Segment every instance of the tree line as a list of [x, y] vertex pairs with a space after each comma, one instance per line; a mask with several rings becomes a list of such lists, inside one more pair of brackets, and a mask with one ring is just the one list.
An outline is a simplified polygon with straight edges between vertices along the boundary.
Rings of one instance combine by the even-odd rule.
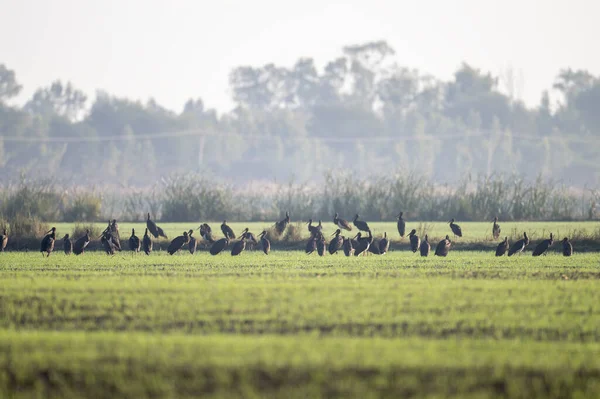
[[458, 68], [450, 81], [444, 81], [396, 63], [394, 49], [384, 41], [345, 46], [339, 55], [319, 70], [312, 58], [301, 58], [290, 68], [269, 64], [257, 67], [242, 66], [230, 71], [229, 80], [235, 107], [232, 111], [219, 115], [199, 98], [189, 99], [179, 113], [168, 110], [152, 99], [144, 102], [120, 98], [99, 89], [93, 102], [71, 82], [56, 81], [37, 90], [22, 107], [11, 102], [22, 90], [17, 73], [0, 63], [0, 167], [3, 178], [23, 172], [33, 176], [54, 176], [87, 184], [113, 182], [128, 186], [143, 186], [155, 182], [158, 177], [191, 172], [213, 180], [224, 179], [238, 183], [256, 180], [295, 181], [323, 180], [326, 172], [342, 171], [357, 174], [362, 178], [385, 175], [387, 170], [402, 168], [435, 182], [459, 181], [467, 173], [490, 176], [497, 173], [532, 178], [540, 176], [564, 181], [571, 185], [597, 185], [600, 181], [600, 116], [600, 78], [584, 70], [561, 69], [536, 107], [528, 107], [509, 90], [501, 90], [501, 81], [509, 88], [514, 86], [510, 76], [496, 76], [465, 63]]

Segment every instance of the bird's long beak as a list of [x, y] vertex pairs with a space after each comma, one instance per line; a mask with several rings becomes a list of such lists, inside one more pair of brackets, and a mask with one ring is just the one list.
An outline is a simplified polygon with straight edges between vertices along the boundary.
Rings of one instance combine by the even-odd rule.
[[337, 233], [337, 231], [332, 234], [330, 235], [333, 236], [337, 234]]

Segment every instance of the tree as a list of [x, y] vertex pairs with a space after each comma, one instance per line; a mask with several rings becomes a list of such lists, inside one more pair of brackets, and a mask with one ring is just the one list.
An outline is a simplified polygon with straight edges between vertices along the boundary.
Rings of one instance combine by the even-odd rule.
[[0, 64], [0, 104], [1, 104], [12, 98], [16, 96], [20, 93], [22, 89], [21, 85], [17, 83], [15, 73], [13, 70], [7, 69], [4, 64]]
[[82, 116], [82, 112], [88, 97], [81, 91], [77, 89], [76, 90], [69, 81], [65, 86], [60, 80], [56, 80], [48, 87], [36, 90], [31, 100], [26, 103], [24, 108], [31, 113], [47, 117], [54, 115], [58, 115], [66, 118], [71, 121], [76, 120]]

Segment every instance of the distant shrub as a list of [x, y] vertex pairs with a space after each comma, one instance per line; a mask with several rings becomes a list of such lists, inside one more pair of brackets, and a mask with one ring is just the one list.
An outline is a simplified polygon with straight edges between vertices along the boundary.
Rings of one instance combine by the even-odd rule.
[[65, 222], [88, 221], [96, 221], [100, 219], [100, 215], [102, 203], [101, 198], [93, 193], [79, 192], [69, 199], [69, 201], [63, 212], [63, 219]]
[[161, 220], [167, 220], [173, 222], [179, 222], [209, 220], [240, 219], [233, 199], [233, 195], [231, 189], [215, 182], [210, 182], [203, 179], [184, 175], [182, 176], [174, 176], [167, 180], [164, 189], [164, 197], [162, 203], [162, 215]]
[[102, 232], [101, 229], [94, 225], [93, 223], [81, 224], [77, 223], [74, 227], [72, 232], [71, 237], [75, 240], [85, 235], [86, 232], [89, 228], [91, 240], [98, 238]]
[[14, 220], [18, 215], [28, 218], [33, 218], [45, 221], [53, 221], [60, 220], [60, 212], [63, 202], [63, 197], [60, 192], [56, 189], [53, 183], [47, 180], [31, 181], [22, 178], [19, 184], [14, 188], [4, 193], [3, 200], [0, 211], [8, 220]]
[[39, 238], [43, 237], [50, 229], [49, 225], [36, 217], [29, 217], [19, 214], [11, 219], [9, 230], [11, 236], [17, 239], [24, 238], [33, 238], [31, 237]]
[[289, 223], [283, 235], [281, 241], [288, 242], [295, 242], [299, 241], [303, 239], [303, 228], [305, 228], [302, 222], [297, 222], [295, 223]]

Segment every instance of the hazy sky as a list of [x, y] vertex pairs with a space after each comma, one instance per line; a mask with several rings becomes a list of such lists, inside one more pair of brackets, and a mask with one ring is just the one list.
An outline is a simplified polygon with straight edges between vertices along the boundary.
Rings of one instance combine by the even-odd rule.
[[320, 65], [340, 54], [342, 46], [384, 39], [395, 48], [397, 62], [448, 80], [463, 60], [496, 74], [510, 66], [523, 76], [522, 98], [531, 105], [537, 103], [542, 90], [550, 87], [558, 70], [563, 67], [583, 68], [600, 75], [600, 55], [594, 42], [600, 35], [600, 0], [419, 0], [404, 1], [360, 0], [332, 1], [317, 0], [289, 1], [255, 0], [251, 1], [149, 0], [0, 0], [0, 62], [15, 70], [25, 89], [20, 101], [26, 100], [38, 86], [47, 85], [54, 79], [69, 80], [92, 97], [96, 89], [104, 89], [115, 95], [145, 100], [152, 96], [161, 104], [179, 112], [189, 97], [201, 97], [207, 106], [223, 111], [231, 107], [228, 74], [233, 67], [241, 65], [258, 66], [268, 62], [290, 66], [300, 57], [311, 56]]

